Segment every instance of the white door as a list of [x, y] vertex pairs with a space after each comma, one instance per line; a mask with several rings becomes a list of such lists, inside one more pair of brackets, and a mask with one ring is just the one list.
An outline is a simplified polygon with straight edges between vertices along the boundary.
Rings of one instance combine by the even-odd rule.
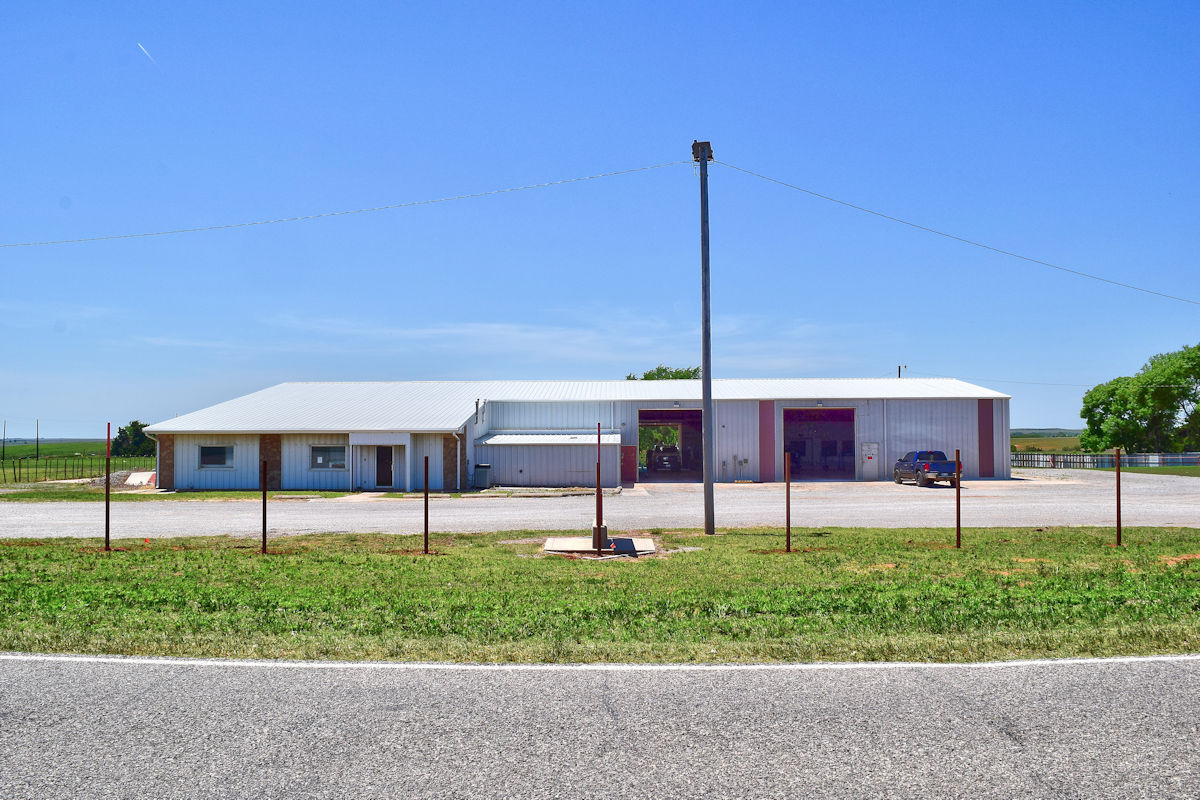
[[867, 481], [872, 481], [879, 480], [880, 470], [879, 444], [872, 442], [866, 442], [861, 445], [860, 453], [861, 465], [860, 475], [862, 480]]

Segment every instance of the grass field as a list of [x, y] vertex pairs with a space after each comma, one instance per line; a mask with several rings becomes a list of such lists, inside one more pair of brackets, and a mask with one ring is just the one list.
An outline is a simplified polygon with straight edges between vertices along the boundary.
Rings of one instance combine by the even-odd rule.
[[[1200, 466], [1177, 466], [1155, 467], [1132, 467], [1122, 466], [1122, 473], [1130, 472], [1163, 475], [1172, 475], [1194, 477], [1200, 477]], [[1102, 471], [1115, 472], [1113, 468], [1102, 469]]]
[[957, 661], [1026, 657], [1194, 652], [1200, 650], [1200, 530], [1126, 528], [1127, 548], [1113, 548], [1111, 529], [969, 529], [962, 552], [952, 549], [952, 534], [944, 530], [831, 529], [795, 532], [796, 553], [783, 555], [780, 531], [758, 529], [707, 538], [692, 532], [662, 534], [669, 557], [599, 562], [540, 556], [538, 545], [517, 535], [438, 536], [434, 556], [421, 556], [416, 537], [365, 535], [286, 537], [271, 541], [271, 555], [261, 556], [256, 541], [225, 538], [120, 542], [121, 549], [103, 553], [96, 540], [0, 540], [0, 650], [242, 657], [543, 662], [631, 661], [636, 662], [872, 660]]
[[1017, 451], [1037, 450], [1043, 452], [1080, 452], [1080, 436], [1046, 437], [1022, 437], [1012, 436], [1010, 441]]
[[32, 457], [37, 453], [43, 458], [53, 456], [93, 455], [104, 456], [105, 452], [105, 440], [95, 440], [62, 442], [58, 441], [50, 442], [43, 441], [40, 446], [33, 443], [23, 444], [6, 443], [4, 449], [5, 457], [9, 459]]
[[[0, 460], [0, 484], [28, 483], [46, 480], [55, 480], [102, 476], [105, 472], [105, 456], [61, 457], [45, 457], [39, 459], [28, 458]], [[111, 462], [111, 471], [152, 471], [156, 468], [154, 456], [144, 457], [112, 457]]]

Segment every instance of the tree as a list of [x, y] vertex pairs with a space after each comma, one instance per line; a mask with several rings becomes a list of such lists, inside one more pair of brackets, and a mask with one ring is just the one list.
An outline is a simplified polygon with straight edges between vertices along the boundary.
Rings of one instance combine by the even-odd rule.
[[1088, 425], [1080, 437], [1083, 450], [1095, 451], [1118, 447], [1127, 451], [1168, 452], [1200, 449], [1200, 345], [1185, 347], [1178, 351], [1155, 355], [1133, 376], [1120, 377], [1095, 387], [1084, 395], [1081, 416]]
[[113, 439], [111, 451], [113, 456], [155, 456], [155, 443], [143, 431], [146, 425], [134, 419], [127, 425], [120, 428], [117, 434]]
[[[701, 378], [701, 366], [692, 367], [676, 368], [666, 366], [661, 363], [656, 367], [643, 373], [640, 379], [645, 380], [694, 379]], [[638, 376], [634, 373], [630, 373], [626, 375], [626, 380], [639, 380]]]

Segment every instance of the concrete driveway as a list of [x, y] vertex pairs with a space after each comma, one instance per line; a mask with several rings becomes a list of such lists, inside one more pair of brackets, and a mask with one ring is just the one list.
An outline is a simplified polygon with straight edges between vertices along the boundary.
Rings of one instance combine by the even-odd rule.
[[[1114, 474], [1081, 470], [1017, 470], [1014, 479], [966, 482], [962, 494], [964, 526], [1114, 525]], [[946, 486], [924, 488], [890, 483], [817, 483], [793, 484], [793, 524], [799, 526], [948, 527], [954, 525], [954, 491]], [[593, 524], [594, 500], [590, 497], [435, 497], [431, 503], [431, 528], [439, 532], [587, 529]], [[113, 503], [113, 535], [117, 537], [160, 537], [228, 534], [251, 537], [260, 531], [261, 509], [256, 501], [163, 501]], [[273, 501], [269, 503], [269, 527], [272, 535], [320, 532], [365, 532], [418, 533], [423, 517], [421, 499]], [[699, 484], [640, 484], [604, 501], [606, 521], [614, 531], [702, 527], [702, 492]], [[1127, 473], [1123, 477], [1123, 515], [1126, 526], [1200, 526], [1200, 478]], [[30, 503], [0, 502], [0, 537], [92, 537], [104, 535], [102, 503]], [[784, 517], [783, 484], [719, 484], [716, 488], [717, 524], [722, 527], [782, 526]]]

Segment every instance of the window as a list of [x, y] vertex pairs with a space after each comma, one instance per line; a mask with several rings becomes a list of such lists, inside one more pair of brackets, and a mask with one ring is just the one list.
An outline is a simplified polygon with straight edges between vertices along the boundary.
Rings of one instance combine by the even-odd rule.
[[201, 469], [212, 468], [233, 468], [233, 446], [200, 446], [199, 466]]
[[345, 454], [346, 450], [345, 446], [311, 446], [310, 469], [346, 469], [346, 464]]

